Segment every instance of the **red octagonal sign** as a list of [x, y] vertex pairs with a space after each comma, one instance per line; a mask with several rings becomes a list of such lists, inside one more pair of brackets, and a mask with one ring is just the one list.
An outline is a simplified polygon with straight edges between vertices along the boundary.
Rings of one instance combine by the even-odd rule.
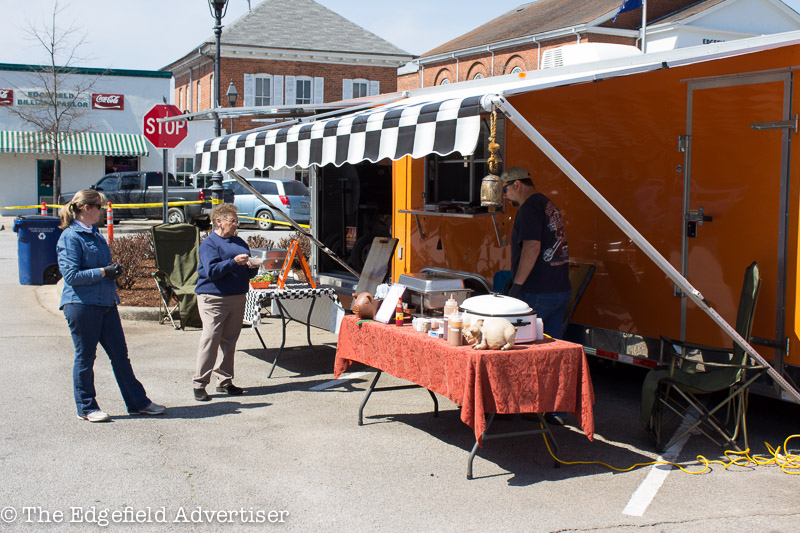
[[164, 104], [156, 104], [143, 116], [143, 130], [145, 138], [157, 148], [161, 148], [170, 149], [174, 148], [187, 137], [188, 132], [187, 121], [162, 122], [158, 122], [157, 119], [173, 116], [177, 116], [182, 114], [180, 110], [177, 106]]

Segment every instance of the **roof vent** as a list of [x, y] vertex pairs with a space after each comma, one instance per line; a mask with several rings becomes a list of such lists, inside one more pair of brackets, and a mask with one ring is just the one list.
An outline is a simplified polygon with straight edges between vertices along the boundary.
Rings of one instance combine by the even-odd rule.
[[564, 66], [569, 66], [584, 63], [597, 62], [616, 58], [637, 56], [643, 53], [635, 46], [606, 43], [582, 43], [562, 46], [545, 50], [542, 56], [541, 69], [554, 68]]

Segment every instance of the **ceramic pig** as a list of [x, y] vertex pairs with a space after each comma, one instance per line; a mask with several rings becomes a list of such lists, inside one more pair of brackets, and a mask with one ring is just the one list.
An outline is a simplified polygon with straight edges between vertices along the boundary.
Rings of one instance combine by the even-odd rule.
[[473, 349], [483, 349], [504, 350], [513, 347], [516, 334], [516, 328], [507, 320], [503, 318], [492, 318], [485, 322], [484, 319], [478, 319], [469, 326], [464, 328], [462, 333], [468, 344], [474, 344]]
[[355, 315], [359, 317], [359, 319], [373, 319], [376, 312], [376, 306], [372, 294], [368, 292], [362, 292], [356, 296], [354, 293], [354, 301], [351, 309]]

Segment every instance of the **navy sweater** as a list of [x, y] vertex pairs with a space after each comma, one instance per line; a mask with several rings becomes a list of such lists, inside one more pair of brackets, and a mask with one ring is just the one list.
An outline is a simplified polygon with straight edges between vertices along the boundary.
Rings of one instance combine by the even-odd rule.
[[204, 239], [199, 248], [198, 282], [195, 290], [196, 294], [210, 294], [223, 296], [248, 293], [249, 287], [249, 280], [257, 274], [258, 268], [249, 268], [245, 265], [237, 265], [233, 258], [240, 254], [249, 254], [250, 250], [246, 242], [237, 236], [224, 238], [213, 232]]

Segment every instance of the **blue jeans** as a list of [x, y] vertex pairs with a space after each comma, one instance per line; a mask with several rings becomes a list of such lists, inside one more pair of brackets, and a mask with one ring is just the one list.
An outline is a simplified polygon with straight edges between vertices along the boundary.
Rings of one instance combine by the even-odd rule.
[[562, 328], [564, 316], [571, 295], [571, 291], [553, 293], [529, 293], [521, 292], [517, 298], [526, 302], [536, 313], [538, 318], [543, 319], [543, 332], [553, 338], [560, 339], [562, 336]]
[[73, 369], [74, 394], [78, 415], [84, 416], [99, 409], [96, 399], [93, 365], [96, 357], [96, 351], [98, 343], [103, 347], [109, 357], [116, 380], [129, 413], [134, 413], [148, 406], [150, 402], [142, 385], [135, 377], [129, 358], [123, 330], [118, 311], [116, 306], [101, 306], [84, 304], [68, 303], [62, 307], [70, 330], [75, 348], [75, 357]]

